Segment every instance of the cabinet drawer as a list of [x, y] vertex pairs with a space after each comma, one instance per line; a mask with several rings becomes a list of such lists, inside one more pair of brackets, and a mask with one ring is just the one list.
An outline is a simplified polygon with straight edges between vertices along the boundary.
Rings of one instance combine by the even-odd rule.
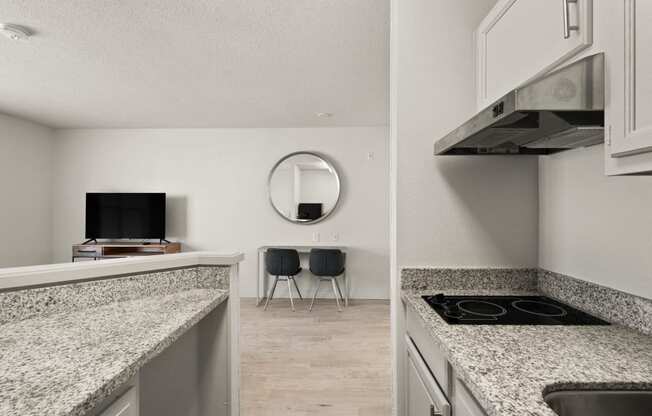
[[107, 408], [97, 416], [139, 416], [138, 399], [138, 390], [131, 386], [126, 392], [119, 397]]
[[435, 344], [424, 325], [424, 322], [412, 308], [408, 305], [406, 318], [407, 324], [407, 332], [432, 373], [444, 392], [448, 397], [450, 393], [450, 374], [449, 365], [442, 351]]
[[73, 256], [78, 257], [100, 257], [102, 254], [101, 249], [100, 249], [96, 247], [74, 247], [73, 250]]

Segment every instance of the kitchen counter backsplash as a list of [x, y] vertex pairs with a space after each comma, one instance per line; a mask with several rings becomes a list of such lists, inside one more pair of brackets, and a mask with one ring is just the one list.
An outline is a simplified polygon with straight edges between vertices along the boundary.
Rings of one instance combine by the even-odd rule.
[[540, 269], [538, 273], [538, 290], [544, 294], [611, 322], [632, 328], [652, 336], [652, 300], [568, 276]]
[[613, 323], [629, 327], [647, 334], [652, 334], [652, 300], [644, 298], [564, 275], [541, 269], [476, 268], [402, 268], [401, 273], [401, 289], [408, 291], [455, 290], [493, 290], [536, 291]]
[[185, 290], [198, 289], [229, 289], [229, 266], [196, 266], [191, 267], [80, 282], [36, 288], [29, 288], [4, 292], [0, 292], [0, 324], [58, 312], [71, 311], [122, 301], [133, 300], [149, 296], [166, 295]]
[[481, 268], [402, 268], [401, 273], [401, 289], [406, 290], [412, 290], [416, 291], [432, 289], [441, 289], [470, 290], [476, 289], [489, 290], [494, 289], [498, 290], [505, 289], [512, 290], [533, 291], [537, 290], [537, 269]]

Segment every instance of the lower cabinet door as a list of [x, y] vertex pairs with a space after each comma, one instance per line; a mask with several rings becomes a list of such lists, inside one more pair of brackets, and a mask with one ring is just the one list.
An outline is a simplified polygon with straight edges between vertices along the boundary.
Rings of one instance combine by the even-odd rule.
[[435, 405], [428, 394], [428, 393], [414, 366], [412, 360], [408, 360], [408, 383], [407, 387], [408, 393], [408, 401], [407, 405], [408, 409], [407, 416], [431, 416], [435, 411], [434, 407]]
[[477, 402], [464, 383], [456, 377], [453, 387], [453, 395], [452, 400], [455, 416], [486, 416], [486, 414]]
[[107, 408], [98, 415], [100, 416], [139, 416], [139, 405], [137, 388], [132, 387], [117, 399]]
[[410, 339], [406, 336], [407, 350], [407, 378], [406, 382], [407, 400], [407, 416], [450, 416], [450, 406], [443, 393]]

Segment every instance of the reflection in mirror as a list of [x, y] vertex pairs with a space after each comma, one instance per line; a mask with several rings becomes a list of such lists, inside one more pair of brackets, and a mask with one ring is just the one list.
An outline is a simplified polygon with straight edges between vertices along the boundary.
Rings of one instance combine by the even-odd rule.
[[323, 157], [314, 153], [306, 152], [297, 152], [284, 157], [275, 165], [270, 173], [268, 185], [270, 201], [275, 210], [283, 217], [292, 222], [305, 224], [319, 221], [327, 217], [335, 208], [340, 198], [340, 181], [339, 176], [333, 165]]

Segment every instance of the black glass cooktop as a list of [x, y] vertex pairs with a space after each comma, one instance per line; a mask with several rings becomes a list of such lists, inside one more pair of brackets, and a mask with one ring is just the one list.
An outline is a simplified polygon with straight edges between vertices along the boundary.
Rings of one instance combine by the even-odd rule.
[[609, 323], [586, 313], [545, 296], [446, 296], [442, 294], [422, 297], [448, 324], [476, 325], [609, 325]]

